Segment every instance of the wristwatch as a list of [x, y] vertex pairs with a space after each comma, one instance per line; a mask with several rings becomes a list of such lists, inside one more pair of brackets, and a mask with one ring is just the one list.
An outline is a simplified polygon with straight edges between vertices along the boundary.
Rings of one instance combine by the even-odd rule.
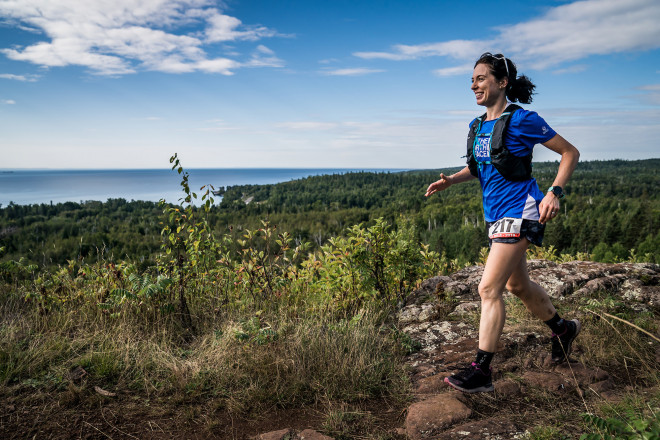
[[547, 191], [547, 192], [551, 192], [559, 199], [561, 199], [565, 197], [565, 193], [564, 195], [563, 190], [560, 186], [550, 186]]

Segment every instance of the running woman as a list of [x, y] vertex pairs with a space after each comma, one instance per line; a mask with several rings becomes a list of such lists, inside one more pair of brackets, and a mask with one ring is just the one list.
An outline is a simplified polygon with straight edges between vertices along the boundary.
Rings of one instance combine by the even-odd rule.
[[[518, 76], [515, 64], [501, 54], [484, 53], [476, 62], [473, 72], [471, 89], [475, 95], [477, 104], [486, 107], [486, 113], [471, 122], [467, 148], [468, 166], [450, 177], [440, 173], [440, 180], [430, 184], [426, 192], [427, 197], [452, 185], [478, 178], [482, 187], [484, 213], [488, 230], [490, 251], [478, 289], [481, 300], [481, 313], [479, 331], [479, 343], [475, 361], [455, 375], [445, 378], [447, 384], [466, 393], [493, 391], [491, 363], [505, 322], [505, 310], [503, 295], [505, 288], [522, 300], [529, 311], [548, 325], [552, 332], [552, 359], [556, 364], [568, 359], [573, 341], [581, 329], [579, 320], [564, 320], [558, 314], [545, 290], [529, 278], [525, 253], [530, 243], [541, 245], [546, 223], [558, 215], [564, 187], [577, 165], [580, 153], [574, 146], [554, 131], [536, 112], [525, 110], [512, 103], [530, 104], [535, 86], [525, 75]], [[543, 195], [531, 173], [531, 159], [534, 146], [539, 143], [561, 156], [558, 172], [551, 187]]]

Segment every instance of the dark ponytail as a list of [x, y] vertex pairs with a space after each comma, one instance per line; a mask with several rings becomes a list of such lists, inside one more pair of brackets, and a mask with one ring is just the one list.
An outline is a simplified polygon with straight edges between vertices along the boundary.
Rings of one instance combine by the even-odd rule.
[[486, 52], [475, 62], [475, 67], [480, 64], [485, 64], [489, 66], [492, 73], [497, 80], [508, 79], [508, 84], [506, 94], [507, 99], [512, 102], [519, 102], [524, 104], [528, 104], [532, 102], [532, 96], [536, 87], [526, 75], [517, 76], [517, 69], [515, 64], [510, 59], [506, 58], [501, 54], [493, 54]]

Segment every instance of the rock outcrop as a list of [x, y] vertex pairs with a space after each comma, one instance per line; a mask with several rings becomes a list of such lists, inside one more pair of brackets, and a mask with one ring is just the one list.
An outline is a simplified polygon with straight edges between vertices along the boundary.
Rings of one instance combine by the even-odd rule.
[[[480, 306], [478, 286], [483, 270], [482, 266], [472, 266], [448, 276], [439, 276], [424, 281], [420, 287], [410, 295], [397, 316], [400, 328], [421, 344], [421, 349], [408, 357], [417, 401], [410, 406], [405, 428], [409, 439], [512, 439], [525, 437], [525, 427], [517, 426], [506, 418], [492, 418], [475, 420], [468, 405], [455, 403], [465, 397], [444, 384], [444, 379], [472, 360], [478, 344], [478, 318]], [[507, 332], [505, 328], [497, 354], [497, 369], [494, 373], [495, 399], [515, 397], [529, 389], [537, 389], [554, 394], [575, 393], [581, 396], [587, 391], [606, 395], [614, 386], [607, 372], [597, 368], [593, 369], [576, 362], [552, 365], [548, 354], [549, 334]], [[652, 264], [609, 264], [577, 261], [560, 264], [539, 260], [531, 260], [528, 264], [531, 279], [545, 288], [556, 303], [584, 298], [606, 291], [621, 296], [635, 311], [660, 311], [660, 266]], [[506, 379], [507, 373], [516, 372], [518, 380]], [[526, 353], [525, 359], [520, 359], [520, 353]]]
[[[446, 386], [443, 379], [473, 359], [478, 343], [478, 318], [480, 307], [478, 287], [483, 271], [483, 266], [471, 266], [448, 276], [437, 276], [424, 281], [418, 289], [411, 293], [397, 316], [399, 328], [420, 344], [421, 348], [408, 357], [416, 401], [409, 406], [403, 427], [397, 436], [417, 440], [487, 439], [491, 440], [529, 438], [525, 426], [519, 426], [507, 417], [483, 417], [472, 407], [476, 401]], [[513, 331], [506, 326], [497, 353], [493, 400], [518, 398], [531, 389], [556, 395], [595, 393], [606, 398], [615, 398], [611, 391], [617, 387], [606, 370], [590, 368], [578, 362], [553, 365], [550, 361], [548, 350], [550, 339], [549, 332]], [[617, 295], [634, 310], [660, 312], [660, 266], [653, 264], [636, 264], [630, 263], [610, 264], [576, 261], [559, 264], [543, 260], [531, 260], [528, 264], [531, 279], [545, 288], [556, 304], [568, 301], [574, 302], [607, 292], [611, 295]], [[331, 439], [315, 431], [308, 430], [298, 433], [287, 429], [258, 436], [262, 440]], [[579, 352], [579, 338], [575, 350]]]

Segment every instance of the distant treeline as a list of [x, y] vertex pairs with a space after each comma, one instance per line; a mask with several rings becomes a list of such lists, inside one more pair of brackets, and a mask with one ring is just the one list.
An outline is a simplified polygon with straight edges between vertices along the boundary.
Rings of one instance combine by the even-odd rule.
[[[357, 172], [313, 177], [272, 185], [243, 185], [227, 187], [221, 201], [211, 209], [208, 220], [218, 234], [240, 235], [244, 229], [257, 229], [263, 219], [290, 233], [299, 241], [307, 241], [317, 246], [344, 232], [347, 227], [363, 222], [368, 223], [382, 217], [395, 226], [404, 219], [416, 226], [421, 241], [430, 245], [431, 249], [463, 262], [478, 260], [480, 248], [487, 245], [478, 181], [461, 184], [428, 198], [423, 196], [427, 186], [438, 178], [440, 170], [448, 174], [459, 169], [451, 169], [390, 173]], [[631, 248], [648, 261], [660, 262], [660, 202], [658, 197], [660, 158], [636, 161], [617, 160], [581, 162], [565, 190], [568, 195], [562, 202], [561, 215], [549, 223], [544, 244], [553, 246], [561, 253], [590, 253], [595, 260], [612, 261], [629, 257]], [[0, 247], [4, 248], [0, 260], [24, 258], [30, 262], [46, 266], [61, 264], [77, 259], [133, 260], [147, 266], [153, 262], [161, 243], [162, 208], [151, 202], [128, 202], [122, 199], [111, 199], [104, 203], [97, 202], [26, 205], [10, 205], [0, 209]], [[558, 166], [557, 162], [534, 163], [534, 175], [543, 191], [551, 185]]]

